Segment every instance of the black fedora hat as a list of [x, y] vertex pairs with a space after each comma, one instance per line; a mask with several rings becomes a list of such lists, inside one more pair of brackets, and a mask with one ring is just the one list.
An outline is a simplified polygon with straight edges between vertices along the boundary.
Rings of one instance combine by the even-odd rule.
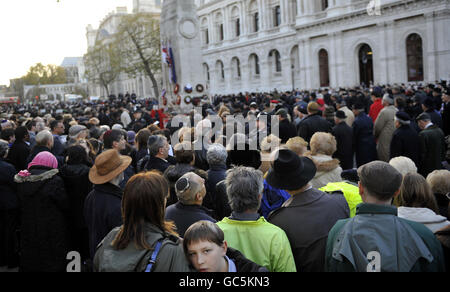
[[276, 154], [276, 159], [273, 163], [271, 168], [268, 173], [266, 181], [272, 186], [279, 189], [291, 191], [297, 190], [308, 184], [314, 177], [316, 175], [317, 169], [312, 160], [306, 157], [300, 157], [292, 151], [287, 149], [280, 149]]

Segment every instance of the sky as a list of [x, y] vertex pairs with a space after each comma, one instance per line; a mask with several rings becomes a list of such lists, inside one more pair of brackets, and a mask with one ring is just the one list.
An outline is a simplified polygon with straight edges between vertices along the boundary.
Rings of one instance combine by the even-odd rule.
[[26, 74], [29, 68], [37, 63], [60, 65], [65, 57], [82, 57], [87, 51], [86, 27], [91, 23], [94, 29], [98, 28], [100, 21], [117, 7], [124, 6], [128, 7], [128, 12], [132, 12], [132, 0], [58, 0], [21, 0], [0, 0], [0, 85], [9, 85], [9, 79], [19, 78]]

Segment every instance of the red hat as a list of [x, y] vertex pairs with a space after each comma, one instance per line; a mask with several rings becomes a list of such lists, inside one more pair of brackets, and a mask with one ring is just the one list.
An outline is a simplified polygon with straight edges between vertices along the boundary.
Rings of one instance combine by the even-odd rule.
[[320, 106], [324, 106], [325, 104], [324, 100], [322, 99], [318, 99], [317, 102]]
[[275, 104], [279, 104], [281, 102], [277, 100], [271, 100], [270, 102]]

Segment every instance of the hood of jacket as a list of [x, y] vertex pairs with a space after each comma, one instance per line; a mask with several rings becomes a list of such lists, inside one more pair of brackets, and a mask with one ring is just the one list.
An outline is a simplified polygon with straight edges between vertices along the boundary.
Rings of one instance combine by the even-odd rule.
[[334, 159], [330, 156], [324, 155], [318, 155], [314, 156], [308, 155], [309, 158], [313, 161], [317, 168], [317, 172], [329, 172], [334, 170], [340, 167], [340, 162], [338, 159]]
[[27, 171], [22, 171], [15, 175], [14, 181], [19, 184], [19, 187], [23, 196], [30, 196], [36, 193], [46, 182], [54, 177], [59, 173], [59, 169], [53, 169], [45, 167], [34, 167]]
[[437, 214], [433, 211], [427, 208], [398, 207], [398, 217], [406, 219], [413, 221], [424, 224], [428, 227], [434, 232], [446, 226], [450, 225], [450, 223], [446, 217]]

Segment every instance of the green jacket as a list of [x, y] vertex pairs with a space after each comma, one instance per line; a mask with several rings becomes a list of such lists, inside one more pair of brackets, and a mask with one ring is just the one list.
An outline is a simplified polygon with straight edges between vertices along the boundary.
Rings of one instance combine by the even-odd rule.
[[288, 239], [284, 231], [278, 227], [266, 221], [262, 216], [256, 221], [241, 221], [225, 218], [216, 224], [224, 231], [225, 239], [229, 246], [240, 251], [250, 260], [260, 265], [265, 267], [271, 272], [296, 272], [296, 268], [290, 244]]
[[[94, 272], [144, 272], [147, 266], [153, 250], [144, 250], [136, 249], [134, 243], [130, 243], [126, 249], [122, 250], [118, 250], [110, 246], [120, 229], [119, 227], [111, 231], [98, 246], [94, 259]], [[188, 272], [193, 271], [190, 267], [188, 262], [185, 256], [180, 238], [166, 234], [157, 227], [151, 224], [145, 225], [146, 239], [153, 249], [158, 240], [165, 237], [153, 268], [153, 272]]]
[[422, 224], [414, 222], [397, 217], [397, 208], [390, 206], [386, 206], [362, 203], [358, 206], [355, 218], [338, 221], [329, 234], [326, 250], [326, 271], [333, 272], [363, 272], [375, 270], [383, 272], [441, 272], [445, 271], [442, 247], [432, 232]]

